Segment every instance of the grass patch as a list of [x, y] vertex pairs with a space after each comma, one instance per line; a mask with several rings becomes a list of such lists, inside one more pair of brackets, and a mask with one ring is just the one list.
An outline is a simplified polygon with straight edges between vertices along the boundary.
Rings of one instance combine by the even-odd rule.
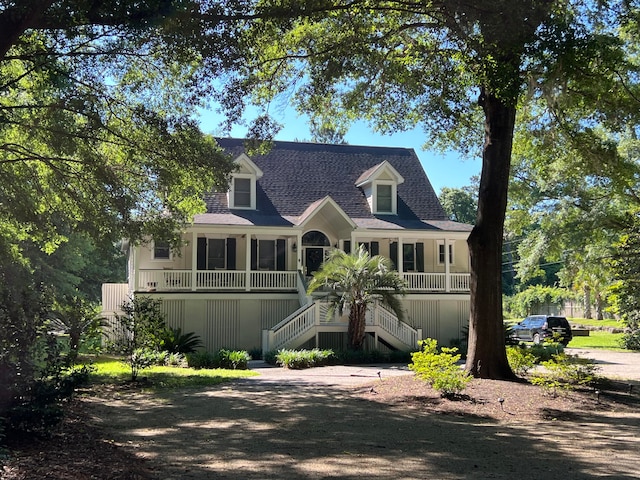
[[567, 318], [572, 326], [577, 326], [579, 325], [587, 327], [592, 327], [615, 328], [622, 328], [625, 326], [619, 320], [613, 319], [596, 320], [592, 319], [576, 318]]
[[589, 332], [589, 336], [574, 336], [568, 346], [571, 348], [586, 348], [601, 349], [621, 351], [630, 351], [620, 347], [620, 342], [623, 336], [623, 333], [611, 333], [604, 331], [592, 331]]
[[[197, 387], [214, 385], [240, 378], [258, 375], [258, 373], [248, 370], [208, 369], [200, 369], [166, 366], [154, 366], [142, 371], [140, 377], [145, 378], [153, 388], [168, 388], [166, 389]], [[123, 383], [129, 381], [131, 377], [130, 367], [122, 362], [122, 360], [116, 357], [101, 356], [92, 359], [93, 369], [90, 376], [90, 381], [94, 383]]]

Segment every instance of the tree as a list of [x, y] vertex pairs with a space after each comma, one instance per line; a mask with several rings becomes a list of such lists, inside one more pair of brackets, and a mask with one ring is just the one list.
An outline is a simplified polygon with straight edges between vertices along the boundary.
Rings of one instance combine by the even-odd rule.
[[329, 288], [330, 292], [329, 298], [332, 306], [330, 314], [337, 310], [341, 313], [345, 309], [349, 309], [348, 340], [349, 349], [361, 350], [365, 341], [366, 312], [370, 305], [378, 301], [392, 310], [401, 321], [404, 317], [404, 312], [398, 296], [405, 294], [405, 286], [403, 280], [394, 269], [389, 259], [379, 256], [370, 257], [362, 244], [355, 253], [348, 254], [341, 250], [337, 249], [332, 250], [327, 259], [313, 276], [308, 288], [309, 294], [323, 287]]
[[[573, 105], [613, 93], [631, 98], [636, 87], [635, 65], [625, 61], [631, 49], [625, 50], [620, 33], [635, 24], [636, 10], [627, 2], [528, 0], [519, 2], [447, 0], [416, 2], [358, 0], [305, 3], [307, 10], [296, 20], [257, 22], [255, 28], [246, 30], [245, 44], [254, 55], [238, 72], [233, 84], [242, 86], [259, 103], [267, 103], [282, 93], [293, 100], [301, 112], [322, 117], [324, 112], [344, 112], [343, 118], [368, 120], [382, 133], [423, 125], [432, 145], [454, 145], [468, 153], [484, 128], [483, 164], [478, 195], [478, 216], [468, 241], [471, 255], [471, 307], [467, 369], [475, 376], [491, 378], [514, 378], [506, 358], [502, 323], [501, 264], [503, 232], [514, 130], [518, 106], [550, 101], [568, 98]], [[587, 122], [571, 124], [584, 140], [591, 140]], [[296, 10], [295, 2], [277, 2], [279, 7]], [[592, 88], [584, 78], [598, 78]], [[558, 118], [544, 117], [552, 125]], [[335, 107], [318, 109], [328, 102]]]
[[163, 342], [167, 334], [167, 328], [165, 318], [161, 310], [161, 301], [150, 297], [136, 296], [122, 305], [123, 315], [117, 315], [116, 319], [127, 333], [117, 341], [116, 349], [125, 356], [125, 361], [131, 368], [131, 381], [136, 381], [140, 371], [154, 364], [154, 353], [161, 351]]
[[478, 189], [473, 187], [453, 188], [445, 187], [440, 191], [439, 199], [445, 211], [451, 220], [463, 223], [474, 224], [476, 219], [477, 209], [477, 200], [475, 194]]

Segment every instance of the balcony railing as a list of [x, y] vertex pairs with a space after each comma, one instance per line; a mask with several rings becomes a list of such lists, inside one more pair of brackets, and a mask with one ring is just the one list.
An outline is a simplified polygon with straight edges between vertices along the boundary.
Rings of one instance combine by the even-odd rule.
[[246, 271], [218, 270], [195, 271], [195, 279], [192, 270], [146, 270], [138, 270], [137, 281], [137, 291], [167, 291], [220, 290], [276, 290], [295, 291], [297, 283], [297, 271], [251, 271], [248, 276]]
[[[221, 291], [228, 290], [298, 291], [298, 273], [294, 271], [261, 271], [197, 270], [194, 277], [192, 270], [156, 270], [144, 269], [138, 271], [136, 290], [141, 291]], [[409, 292], [427, 293], [436, 292], [468, 292], [470, 275], [465, 273], [450, 274], [447, 280], [447, 275], [443, 273], [417, 273], [409, 272], [401, 274], [407, 282]]]

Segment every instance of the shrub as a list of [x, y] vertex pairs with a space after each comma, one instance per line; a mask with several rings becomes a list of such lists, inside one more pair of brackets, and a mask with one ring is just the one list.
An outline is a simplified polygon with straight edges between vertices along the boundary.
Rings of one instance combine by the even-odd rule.
[[244, 370], [248, 368], [248, 363], [251, 359], [251, 356], [245, 350], [236, 350], [234, 351], [230, 350], [222, 349], [217, 353], [219, 368], [238, 370]]
[[210, 369], [217, 368], [219, 364], [217, 355], [213, 353], [205, 351], [202, 351], [194, 353], [188, 354], [186, 356], [187, 363], [190, 368], [199, 369]]
[[458, 395], [464, 390], [471, 379], [471, 377], [459, 367], [458, 362], [461, 357], [456, 348], [451, 348], [443, 347], [438, 354], [437, 341], [434, 339], [426, 339], [420, 341], [421, 350], [412, 354], [412, 363], [408, 367], [415, 372], [418, 377], [426, 381], [436, 390], [440, 392], [441, 396], [450, 398]]
[[276, 363], [286, 368], [293, 369], [301, 369], [325, 365], [334, 354], [332, 350], [322, 350], [318, 349], [306, 350], [287, 350], [283, 349], [278, 351], [276, 355]]
[[557, 342], [550, 341], [546, 339], [543, 343], [537, 344], [532, 344], [529, 348], [530, 353], [534, 355], [535, 359], [535, 363], [539, 363], [551, 360], [554, 355], [560, 354], [564, 352], [564, 347], [561, 343]]
[[129, 301], [125, 302], [122, 306], [123, 315], [117, 315], [117, 320], [127, 333], [113, 345], [114, 350], [124, 356], [124, 362], [131, 366], [131, 380], [135, 381], [140, 371], [155, 364], [156, 360], [152, 359], [154, 352], [162, 351], [162, 341], [166, 331], [165, 320], [160, 307], [160, 301], [148, 297], [138, 296]]
[[526, 375], [531, 368], [533, 368], [536, 363], [536, 358], [534, 354], [532, 354], [526, 346], [509, 346], [506, 350], [508, 362], [510, 366], [516, 375], [522, 376]]
[[564, 353], [556, 354], [551, 360], [541, 362], [546, 372], [541, 372], [532, 378], [531, 381], [534, 385], [539, 385], [547, 390], [552, 391], [554, 396], [557, 395], [557, 390], [569, 390], [579, 386], [591, 386], [597, 381], [596, 372], [598, 368], [591, 360], [580, 358], [576, 355], [568, 355]]
[[187, 354], [195, 352], [198, 348], [202, 346], [202, 342], [199, 336], [195, 334], [195, 332], [182, 333], [180, 328], [167, 328], [163, 333], [161, 344], [162, 350], [172, 353]]
[[196, 369], [207, 369], [220, 368], [238, 370], [243, 370], [248, 368], [248, 362], [252, 358], [245, 350], [232, 350], [222, 349], [215, 353], [205, 352], [198, 352], [187, 355], [186, 360], [189, 367]]
[[629, 329], [629, 330], [625, 332], [620, 340], [621, 347], [626, 349], [633, 350], [640, 350], [640, 328]]

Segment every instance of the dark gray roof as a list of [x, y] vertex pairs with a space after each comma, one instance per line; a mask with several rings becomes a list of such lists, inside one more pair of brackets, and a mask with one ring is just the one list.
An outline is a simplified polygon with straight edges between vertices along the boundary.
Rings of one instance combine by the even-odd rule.
[[[470, 226], [449, 222], [415, 152], [411, 149], [276, 141], [267, 155], [250, 155], [251, 160], [265, 173], [257, 183], [257, 210], [253, 212], [228, 208], [226, 193], [214, 193], [206, 197], [207, 214], [197, 216], [196, 223], [248, 224], [259, 225], [291, 225], [291, 220], [301, 216], [312, 203], [329, 196], [360, 226], [372, 228], [393, 228], [426, 229], [467, 230]], [[357, 180], [366, 172], [387, 160], [404, 178], [404, 182], [398, 186], [398, 215], [372, 215], [363, 190], [355, 186]], [[218, 138], [218, 144], [235, 158], [245, 152], [243, 139]]]

